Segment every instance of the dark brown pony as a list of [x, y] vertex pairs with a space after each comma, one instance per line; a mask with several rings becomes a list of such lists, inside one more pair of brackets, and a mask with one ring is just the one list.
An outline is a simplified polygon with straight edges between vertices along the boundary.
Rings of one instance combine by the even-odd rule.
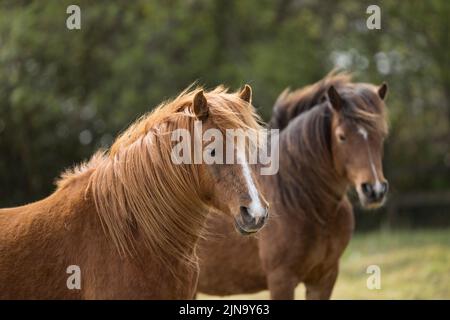
[[384, 99], [388, 88], [384, 83], [380, 88], [370, 84], [352, 83], [349, 75], [332, 73], [318, 83], [293, 92], [286, 91], [281, 94], [275, 105], [270, 127], [280, 129], [279, 150], [280, 160], [278, 173], [272, 176], [262, 176], [258, 178], [271, 207], [272, 218], [257, 237], [241, 239], [231, 233], [230, 222], [224, 217], [215, 217], [208, 220], [210, 234], [215, 234], [199, 244], [200, 265], [199, 292], [215, 295], [226, 295], [257, 292], [269, 288], [272, 299], [293, 299], [296, 286], [301, 282], [306, 285], [306, 299], [329, 299], [338, 274], [339, 260], [351, 237], [354, 226], [352, 207], [346, 195], [350, 186], [354, 186], [364, 207], [374, 208], [383, 204], [388, 187], [382, 171], [383, 141], [387, 134]]
[[[223, 131], [227, 129], [259, 129], [258, 119], [251, 104], [251, 89], [247, 86], [239, 93], [229, 93], [221, 87], [206, 93], [201, 89], [183, 91], [175, 100], [163, 104], [128, 128], [115, 142], [110, 151], [97, 153], [89, 162], [64, 174], [58, 182], [57, 190], [46, 199], [20, 207], [0, 210], [0, 299], [184, 299], [193, 297], [198, 277], [198, 267], [195, 249], [208, 212], [212, 208], [235, 217], [237, 224], [245, 233], [257, 231], [264, 223], [266, 216], [252, 211], [251, 198], [255, 198], [255, 188], [249, 191], [247, 187], [249, 177], [244, 175], [241, 166], [232, 164], [225, 166], [187, 163], [175, 164], [170, 156], [173, 149], [172, 133], [179, 129], [192, 133], [200, 119], [204, 130], [214, 128]], [[81, 288], [77, 283], [75, 271], [79, 273]], [[260, 203], [267, 203], [261, 198]]]

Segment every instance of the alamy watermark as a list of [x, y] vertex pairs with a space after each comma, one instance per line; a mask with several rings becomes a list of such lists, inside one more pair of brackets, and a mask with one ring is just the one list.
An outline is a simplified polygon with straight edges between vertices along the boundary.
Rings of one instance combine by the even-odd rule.
[[366, 272], [366, 273], [371, 275], [366, 279], [366, 285], [369, 290], [380, 290], [381, 288], [381, 268], [377, 265], [371, 265], [367, 267]]
[[366, 19], [366, 25], [369, 30], [380, 29], [381, 29], [381, 10], [379, 6], [377, 5], [371, 5], [367, 7], [366, 12], [366, 13], [371, 15]]
[[202, 121], [195, 121], [194, 126], [193, 138], [190, 131], [186, 129], [177, 129], [172, 132], [171, 141], [176, 143], [171, 152], [171, 159], [174, 164], [241, 164], [245, 163], [259, 165], [260, 175], [273, 175], [277, 173], [279, 168], [279, 129], [263, 129], [259, 130], [245, 129], [226, 129], [225, 133], [218, 129], [210, 128], [203, 132]]
[[80, 30], [81, 28], [81, 10], [79, 6], [77, 5], [69, 5], [66, 10], [66, 13], [70, 15], [66, 18], [66, 25], [67, 29], [72, 30]]
[[67, 278], [66, 285], [69, 290], [81, 290], [81, 270], [79, 266], [77, 265], [71, 265], [67, 267], [66, 272], [66, 273], [71, 275]]
[[[80, 6], [72, 4], [66, 8], [66, 13], [70, 15], [66, 18], [66, 27], [70, 30], [81, 30], [81, 10]], [[366, 9], [366, 14], [370, 15], [366, 21], [366, 25], [369, 30], [381, 29], [381, 8], [377, 5], [369, 5]]]

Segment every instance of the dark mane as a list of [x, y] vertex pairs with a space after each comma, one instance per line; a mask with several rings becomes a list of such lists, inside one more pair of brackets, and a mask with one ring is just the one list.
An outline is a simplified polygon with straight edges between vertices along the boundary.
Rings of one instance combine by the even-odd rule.
[[279, 193], [281, 202], [288, 212], [304, 212], [303, 208], [308, 208], [308, 214], [321, 224], [325, 222], [321, 216], [321, 204], [340, 201], [335, 190], [339, 188], [338, 182], [340, 180], [335, 171], [331, 152], [330, 132], [331, 128], [331, 110], [323, 103], [294, 118], [280, 134], [280, 150], [285, 150], [280, 156], [280, 168], [277, 178], [277, 186], [284, 191]]

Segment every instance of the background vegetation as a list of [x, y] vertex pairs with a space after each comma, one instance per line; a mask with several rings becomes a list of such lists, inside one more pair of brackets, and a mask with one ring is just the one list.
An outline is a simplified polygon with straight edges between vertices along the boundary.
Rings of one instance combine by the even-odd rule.
[[[255, 104], [266, 120], [270, 117], [272, 105], [279, 93], [286, 87], [296, 88], [317, 81], [335, 66], [354, 72], [356, 80], [377, 83], [387, 81], [390, 87], [388, 105], [390, 112], [391, 134], [386, 146], [385, 171], [392, 187], [390, 203], [395, 203], [396, 199], [416, 199], [432, 194], [432, 200], [419, 202], [415, 207], [405, 209], [400, 204], [386, 214], [364, 214], [357, 217], [358, 228], [379, 226], [385, 223], [413, 226], [448, 224], [450, 179], [450, 91], [449, 58], [450, 2], [446, 0], [416, 1], [397, 1], [225, 0], [114, 1], [76, 1], [82, 12], [81, 30], [67, 30], [66, 25], [66, 7], [74, 1], [50, 1], [0, 0], [0, 207], [13, 206], [43, 198], [54, 189], [52, 182], [63, 169], [88, 158], [96, 148], [109, 146], [114, 136], [140, 115], [195, 81], [210, 87], [223, 83], [235, 89], [247, 82], [253, 86]], [[382, 30], [367, 30], [366, 25], [366, 7], [377, 3], [381, 8]]]

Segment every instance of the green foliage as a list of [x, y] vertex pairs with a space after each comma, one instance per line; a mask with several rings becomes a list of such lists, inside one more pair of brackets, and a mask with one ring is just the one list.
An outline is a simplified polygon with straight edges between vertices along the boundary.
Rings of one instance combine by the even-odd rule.
[[346, 0], [337, 2], [281, 0], [275, 1], [183, 0], [161, 1], [78, 1], [82, 14], [81, 30], [67, 30], [66, 25], [66, 9], [71, 1], [3, 1], [0, 5], [0, 206], [16, 205], [41, 198], [52, 191], [52, 182], [63, 169], [88, 158], [98, 147], [107, 147], [115, 135], [137, 117], [196, 81], [209, 87], [223, 83], [235, 89], [249, 82], [253, 87], [255, 104], [266, 121], [270, 118], [271, 108], [278, 94], [286, 87], [296, 88], [317, 81], [337, 64], [355, 72], [356, 80], [377, 83], [386, 80], [390, 87], [388, 102], [391, 118], [391, 133], [386, 152], [386, 171], [395, 192], [450, 188], [450, 120], [449, 29], [450, 4], [446, 0], [422, 2], [379, 1], [382, 12], [382, 30], [368, 30], [365, 26], [367, 6], [372, 3]]

